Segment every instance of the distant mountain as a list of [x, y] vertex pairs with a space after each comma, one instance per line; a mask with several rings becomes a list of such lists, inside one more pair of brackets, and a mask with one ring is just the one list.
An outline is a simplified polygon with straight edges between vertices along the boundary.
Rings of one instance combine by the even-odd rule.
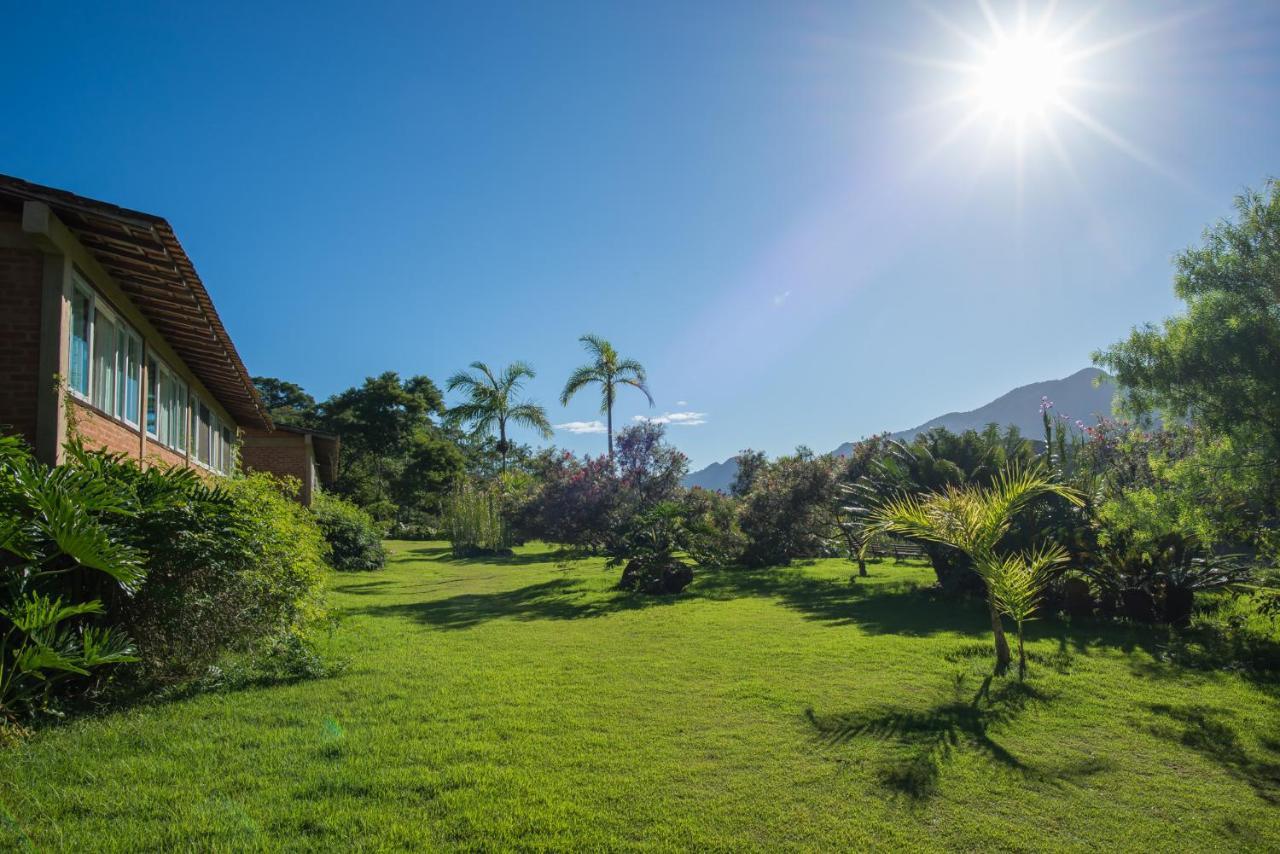
[[713, 491], [721, 491], [727, 493], [737, 473], [738, 467], [736, 455], [723, 462], [712, 463], [705, 468], [689, 474], [684, 478], [683, 483], [686, 488], [700, 487]]
[[[1043, 430], [1040, 412], [1041, 399], [1047, 397], [1054, 405], [1054, 411], [1092, 424], [1098, 416], [1109, 416], [1115, 389], [1108, 376], [1099, 369], [1090, 367], [1077, 372], [1066, 378], [1035, 383], [1017, 388], [974, 410], [941, 415], [913, 428], [893, 433], [894, 438], [908, 442], [918, 434], [936, 427], [943, 427], [953, 432], [962, 432], [969, 429], [980, 430], [990, 423], [1018, 427], [1025, 436], [1032, 439], [1040, 437]], [[707, 489], [727, 492], [737, 472], [737, 459], [734, 457], [685, 476], [684, 484], [688, 487], [699, 486]], [[854, 444], [847, 441], [831, 453], [840, 456], [847, 455]]]

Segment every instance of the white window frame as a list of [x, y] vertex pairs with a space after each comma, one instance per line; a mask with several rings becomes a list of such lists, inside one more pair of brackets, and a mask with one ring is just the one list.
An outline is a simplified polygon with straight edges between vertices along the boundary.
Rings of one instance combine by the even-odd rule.
[[[156, 432], [148, 430], [147, 434], [155, 443], [181, 454], [186, 454], [188, 423], [188, 387], [185, 381], [163, 360], [151, 352], [146, 359], [156, 367], [154, 376], [148, 375], [148, 400], [154, 397], [156, 404]], [[164, 391], [167, 383], [172, 395], [167, 400]], [[175, 427], [179, 434], [175, 436]]]
[[[88, 402], [92, 390], [94, 367], [93, 338], [93, 327], [95, 292], [76, 276], [73, 280], [73, 303], [67, 316], [68, 362], [67, 381], [68, 389], [75, 398]], [[73, 366], [70, 361], [74, 352], [74, 301], [81, 297], [85, 298], [86, 308], [84, 323], [87, 362], [84, 368], [84, 392], [71, 385], [72, 370]]]
[[[73, 293], [87, 298], [86, 337], [89, 360], [83, 392], [67, 384], [69, 392], [77, 399], [138, 430], [144, 430], [145, 399], [142, 395], [142, 365], [145, 360], [142, 337], [77, 272], [73, 277]], [[105, 318], [117, 332], [117, 340], [110, 343], [112, 359], [111, 387], [104, 395], [99, 388], [97, 341], [100, 316]], [[127, 385], [130, 368], [130, 356], [135, 346], [139, 358], [135, 367], [138, 372], [139, 390], [137, 411], [130, 413], [127, 406]], [[73, 329], [72, 315], [68, 314], [67, 327], [68, 352], [70, 355]], [[118, 334], [124, 333], [125, 349], [121, 351]], [[105, 407], [94, 403], [95, 396], [102, 397]]]

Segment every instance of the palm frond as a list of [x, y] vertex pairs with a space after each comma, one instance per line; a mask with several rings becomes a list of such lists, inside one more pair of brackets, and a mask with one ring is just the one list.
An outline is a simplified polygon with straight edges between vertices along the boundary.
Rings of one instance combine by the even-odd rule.
[[567, 406], [571, 398], [588, 385], [592, 383], [606, 383], [605, 379], [600, 373], [595, 365], [581, 366], [571, 374], [565, 385], [560, 397], [561, 406]]
[[554, 435], [549, 420], [543, 407], [531, 402], [526, 402], [511, 408], [509, 416], [512, 422], [536, 430], [543, 438], [550, 439]]
[[588, 333], [580, 336], [579, 341], [584, 345], [585, 349], [594, 356], [598, 365], [607, 365], [612, 366], [616, 361], [617, 353], [609, 341], [598, 335]]

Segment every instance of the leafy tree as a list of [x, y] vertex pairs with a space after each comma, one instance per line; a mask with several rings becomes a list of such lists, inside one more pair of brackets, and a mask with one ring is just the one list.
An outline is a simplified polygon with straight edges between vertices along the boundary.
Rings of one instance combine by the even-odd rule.
[[277, 424], [304, 427], [315, 427], [320, 417], [316, 400], [296, 383], [272, 377], [253, 377], [252, 381], [258, 391], [273, 422]]
[[730, 494], [739, 498], [743, 497], [749, 493], [757, 475], [769, 463], [765, 452], [751, 449], [744, 449], [736, 456], [737, 469], [730, 487]]
[[1016, 516], [1038, 498], [1054, 494], [1075, 503], [1081, 500], [1073, 490], [1050, 481], [1041, 466], [1020, 469], [1015, 466], [996, 474], [988, 485], [946, 485], [941, 491], [922, 495], [905, 495], [889, 499], [870, 512], [871, 524], [878, 531], [903, 535], [947, 545], [966, 553], [986, 587], [998, 669], [1001, 673], [1011, 662], [1010, 650], [1001, 621], [1002, 613], [1014, 619], [1018, 630], [1020, 678], [1025, 675], [1025, 655], [1022, 642], [1022, 624], [1038, 604], [1050, 570], [1067, 560], [1067, 552], [1056, 544], [1029, 548], [1021, 552], [1000, 554], [1000, 545], [1012, 527]]
[[743, 499], [740, 527], [747, 540], [742, 560], [749, 566], [785, 565], [795, 558], [818, 556], [829, 552], [839, 533], [832, 511], [837, 501], [839, 461], [829, 456], [816, 456], [799, 448], [796, 454], [782, 457], [760, 469], [753, 479], [751, 490]]
[[579, 339], [592, 358], [592, 362], [575, 370], [567, 381], [560, 398], [562, 405], [567, 406], [570, 400], [576, 393], [589, 385], [596, 384], [601, 388], [601, 411], [607, 418], [608, 454], [611, 459], [614, 452], [612, 414], [618, 386], [625, 385], [641, 390], [652, 407], [653, 399], [648, 389], [645, 368], [635, 359], [621, 359], [614, 347], [606, 340], [599, 336], [588, 334]]
[[1214, 432], [1264, 446], [1273, 468], [1280, 451], [1280, 181], [1271, 179], [1263, 192], [1248, 191], [1235, 199], [1236, 221], [1224, 220], [1205, 231], [1202, 246], [1186, 250], [1178, 257], [1174, 291], [1187, 304], [1186, 313], [1166, 319], [1161, 326], [1149, 324], [1134, 330], [1126, 340], [1094, 355], [1095, 361], [1113, 370], [1129, 409], [1140, 414], [1160, 409], [1177, 417], [1185, 416]]
[[618, 436], [616, 462], [619, 477], [629, 493], [630, 503], [641, 509], [646, 509], [662, 501], [674, 500], [681, 492], [681, 483], [688, 470], [688, 457], [665, 441], [665, 425], [644, 422], [624, 429]]
[[441, 392], [429, 378], [419, 375], [403, 381], [396, 372], [386, 372], [330, 398], [322, 405], [323, 427], [343, 437], [343, 465], [334, 488], [337, 493], [349, 498], [382, 521], [405, 520], [406, 514], [435, 512], [465, 468], [463, 454], [431, 416], [445, 414]]
[[553, 434], [545, 410], [535, 403], [516, 401], [515, 396], [522, 388], [524, 380], [535, 378], [535, 371], [525, 362], [514, 362], [497, 374], [484, 363], [478, 361], [471, 364], [472, 372], [459, 372], [449, 379], [446, 389], [451, 392], [460, 390], [466, 393], [468, 399], [447, 412], [449, 419], [456, 424], [470, 423], [474, 433], [489, 434], [496, 428], [498, 435], [497, 451], [501, 460], [501, 471], [506, 472], [508, 451], [512, 448], [507, 437], [508, 422], [534, 429], [545, 439], [550, 439]]
[[843, 461], [838, 496], [832, 507], [835, 526], [843, 534], [851, 558], [857, 561], [860, 576], [867, 576], [865, 548], [869, 530], [866, 518], [869, 503], [874, 503], [878, 497], [875, 491], [875, 475], [881, 462], [888, 453], [891, 440], [889, 434], [881, 434], [855, 443]]

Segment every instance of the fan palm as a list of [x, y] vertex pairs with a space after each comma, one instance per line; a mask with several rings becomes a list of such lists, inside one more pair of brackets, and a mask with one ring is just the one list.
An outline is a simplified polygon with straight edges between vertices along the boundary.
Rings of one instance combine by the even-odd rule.
[[535, 430], [545, 439], [553, 435], [545, 410], [535, 403], [516, 401], [516, 395], [523, 386], [524, 381], [535, 377], [535, 371], [526, 362], [516, 361], [496, 374], [485, 362], [471, 362], [471, 372], [458, 372], [448, 380], [447, 389], [451, 392], [461, 390], [467, 395], [467, 400], [448, 411], [448, 418], [455, 423], [470, 423], [474, 433], [485, 434], [496, 429], [499, 441], [497, 447], [501, 461], [501, 468], [505, 473], [510, 445], [507, 438], [508, 423], [524, 426]]
[[1009, 531], [1015, 516], [1040, 496], [1058, 495], [1078, 506], [1083, 502], [1076, 491], [1051, 481], [1042, 466], [1034, 465], [1024, 469], [1014, 466], [999, 473], [988, 486], [947, 484], [941, 491], [920, 496], [908, 495], [891, 498], [870, 511], [869, 521], [872, 532], [897, 534], [948, 545], [968, 554], [986, 587], [998, 668], [1003, 673], [1012, 659], [1000, 616], [1009, 616], [1017, 625], [1020, 677], [1025, 675], [1025, 655], [1022, 639], [1022, 623], [1031, 617], [1040, 600], [1051, 570], [1067, 561], [1067, 552], [1058, 545], [1050, 545], [1015, 554], [1001, 554], [997, 546]]
[[567, 406], [569, 401], [578, 391], [591, 384], [598, 384], [601, 388], [602, 402], [600, 411], [605, 414], [609, 457], [613, 457], [613, 430], [612, 413], [618, 385], [631, 386], [641, 391], [652, 406], [653, 399], [648, 389], [646, 373], [642, 365], [634, 359], [621, 359], [613, 346], [606, 340], [599, 336], [588, 334], [579, 339], [593, 359], [592, 363], [578, 368], [570, 376], [561, 395], [561, 404]]

